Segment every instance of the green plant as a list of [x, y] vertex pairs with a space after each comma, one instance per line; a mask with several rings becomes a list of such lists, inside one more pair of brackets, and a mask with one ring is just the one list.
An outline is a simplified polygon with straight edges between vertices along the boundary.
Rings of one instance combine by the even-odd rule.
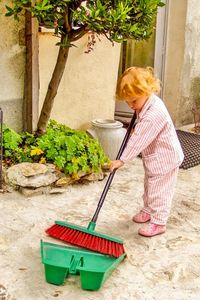
[[66, 173], [64, 174], [69, 174], [74, 177], [78, 177], [78, 172], [82, 171], [86, 173], [93, 172], [99, 172], [104, 164], [109, 162], [109, 161], [104, 152], [98, 141], [93, 139], [88, 136], [86, 132], [74, 130], [62, 124], [58, 124], [55, 120], [51, 120], [48, 126], [45, 134], [38, 138], [38, 146], [44, 153], [44, 155], [48, 161], [52, 162], [58, 167]]
[[19, 147], [19, 146], [22, 141], [22, 139], [20, 135], [10, 128], [5, 125], [3, 125], [3, 155], [6, 160], [7, 164], [16, 163], [17, 163], [21, 154], [21, 150]]
[[28, 162], [37, 161], [37, 156], [33, 157], [31, 154], [32, 148], [36, 143], [36, 139], [34, 135], [26, 132], [19, 134], [4, 124], [3, 127], [3, 152], [4, 158], [6, 162], [8, 165], [23, 162]]
[[86, 132], [74, 130], [62, 124], [58, 124], [55, 120], [51, 120], [44, 135], [38, 136], [25, 132], [18, 134], [13, 130], [4, 125], [3, 132], [3, 141], [4, 159], [8, 165], [23, 162], [38, 162], [43, 163], [50, 162], [56, 165], [60, 170], [74, 178], [78, 179], [80, 171], [85, 173], [100, 172], [103, 165], [109, 162], [109, 160], [98, 141], [89, 137]]

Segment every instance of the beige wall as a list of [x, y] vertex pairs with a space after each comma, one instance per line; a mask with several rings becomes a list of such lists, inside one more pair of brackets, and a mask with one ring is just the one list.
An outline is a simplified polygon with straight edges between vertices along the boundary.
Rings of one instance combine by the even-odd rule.
[[166, 45], [165, 64], [164, 77], [163, 79], [164, 83], [163, 98], [168, 109], [174, 122], [178, 123], [179, 119], [178, 106], [181, 90], [181, 75], [183, 62], [184, 58], [185, 40], [185, 24], [187, 4], [187, 0], [169, 0], [167, 10], [168, 10], [167, 25]]
[[191, 110], [198, 100], [200, 105], [200, 23], [200, 0], [169, 0], [167, 32], [166, 53], [165, 62], [164, 85], [164, 100], [176, 125], [179, 126], [191, 123], [193, 122], [193, 116]]
[[[23, 91], [24, 75], [25, 55], [25, 51], [23, 43], [23, 38], [21, 38], [23, 35], [23, 20], [19, 23], [10, 18], [4, 16], [5, 12], [5, 1], [2, 3], [0, 3], [0, 22], [1, 26], [0, 31], [0, 106], [3, 110], [4, 114], [4, 121], [10, 126], [14, 129], [18, 130], [22, 130], [22, 115]], [[6, 2], [9, 4], [9, 1]]]
[[188, 0], [187, 14], [186, 18], [185, 35], [185, 42], [184, 61], [182, 67], [182, 74], [181, 81], [182, 79], [181, 88], [181, 95], [179, 103], [179, 122], [182, 124], [187, 124], [193, 121], [193, 117], [190, 109], [198, 103], [200, 107], [200, 42], [200, 0]]
[[[114, 118], [115, 101], [114, 96], [118, 70], [120, 50], [120, 44], [117, 44], [113, 47], [111, 43], [106, 39], [101, 36], [101, 42], [97, 41], [92, 52], [88, 54], [84, 53], [86, 49], [87, 41], [87, 36], [84, 36], [81, 40], [76, 43], [77, 48], [73, 47], [70, 50], [65, 72], [62, 79], [57, 95], [55, 99], [55, 103], [51, 117], [59, 122], [67, 124], [69, 127], [77, 129], [86, 129], [90, 124], [91, 120], [98, 118]], [[40, 48], [40, 109], [43, 102], [48, 85], [56, 60], [58, 48], [56, 45], [57, 39], [50, 33], [41, 33], [39, 38]]]

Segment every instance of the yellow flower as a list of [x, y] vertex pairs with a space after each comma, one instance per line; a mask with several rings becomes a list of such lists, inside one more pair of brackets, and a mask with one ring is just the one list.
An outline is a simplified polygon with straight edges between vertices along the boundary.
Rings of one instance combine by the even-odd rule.
[[44, 164], [46, 163], [46, 158], [44, 157], [42, 157], [39, 162], [39, 163]]
[[43, 151], [39, 148], [34, 148], [33, 150], [32, 148], [30, 155], [33, 156], [43, 154]]

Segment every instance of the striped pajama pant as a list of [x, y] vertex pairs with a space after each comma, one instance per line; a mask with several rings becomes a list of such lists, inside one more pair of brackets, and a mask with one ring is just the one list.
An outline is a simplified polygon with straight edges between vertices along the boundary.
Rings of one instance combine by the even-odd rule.
[[166, 225], [170, 212], [172, 200], [174, 194], [177, 178], [179, 167], [178, 167], [165, 174], [161, 175], [150, 175], [145, 172], [144, 183], [144, 193], [143, 198], [144, 206], [142, 210], [150, 214], [151, 216], [151, 222], [155, 224]]

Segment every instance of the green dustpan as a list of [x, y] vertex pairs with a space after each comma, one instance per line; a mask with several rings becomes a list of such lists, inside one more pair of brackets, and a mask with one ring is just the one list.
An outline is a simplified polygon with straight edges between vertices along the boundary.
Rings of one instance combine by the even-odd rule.
[[125, 258], [126, 254], [121, 255], [120, 257], [116, 258], [106, 255], [104, 255], [86, 250], [58, 245], [41, 241], [41, 252], [42, 262], [44, 265], [46, 282], [57, 285], [62, 285], [65, 283], [65, 279], [71, 274], [80, 275], [81, 285], [82, 289], [87, 290], [98, 290], [102, 286], [105, 281], [111, 274], [121, 261]]

